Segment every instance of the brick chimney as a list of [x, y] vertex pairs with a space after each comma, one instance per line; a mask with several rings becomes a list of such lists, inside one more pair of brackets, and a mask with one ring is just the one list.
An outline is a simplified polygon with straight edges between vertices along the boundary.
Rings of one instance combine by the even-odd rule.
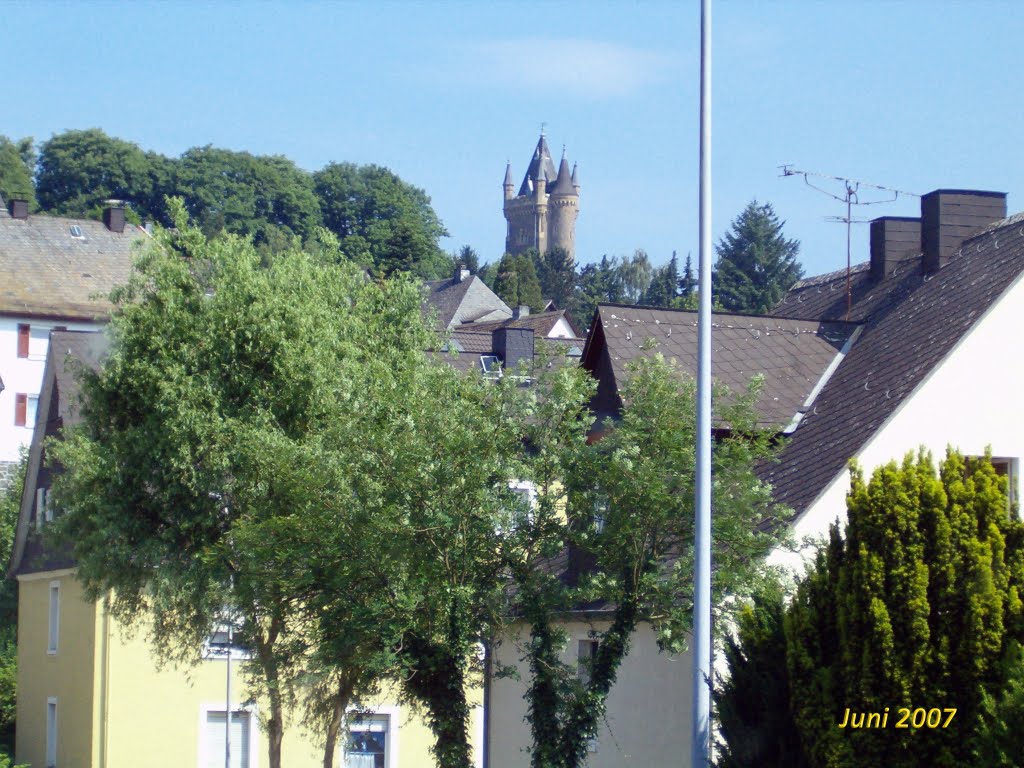
[[513, 328], [504, 327], [493, 330], [492, 335], [492, 347], [494, 354], [503, 361], [505, 373], [514, 373], [521, 362], [531, 366], [534, 355], [534, 334], [532, 329], [526, 328]]
[[512, 309], [512, 319], [517, 320], [521, 318], [529, 316], [530, 312], [530, 309], [528, 305], [520, 305]]
[[455, 283], [461, 283], [470, 277], [472, 273], [465, 265], [458, 264], [455, 269], [453, 279]]
[[107, 200], [103, 215], [103, 219], [104, 223], [109, 230], [113, 232], [119, 233], [123, 232], [125, 225], [125, 211], [123, 202], [116, 200]]
[[983, 191], [941, 189], [924, 195], [921, 200], [921, 235], [922, 265], [925, 272], [933, 272], [945, 265], [961, 246], [962, 242], [992, 223], [1006, 217], [1006, 193]]
[[29, 207], [28, 201], [23, 199], [11, 199], [8, 203], [8, 211], [12, 219], [28, 219]]
[[870, 226], [870, 271], [872, 280], [876, 282], [884, 279], [890, 275], [897, 263], [918, 257], [921, 252], [921, 220], [918, 218], [886, 216], [872, 220]]

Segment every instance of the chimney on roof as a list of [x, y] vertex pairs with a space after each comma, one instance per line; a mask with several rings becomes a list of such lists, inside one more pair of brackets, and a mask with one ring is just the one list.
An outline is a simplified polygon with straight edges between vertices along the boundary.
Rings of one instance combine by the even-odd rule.
[[529, 316], [530, 312], [529, 306], [525, 305], [520, 305], [512, 309], [512, 319], [517, 320], [523, 317]]
[[534, 352], [534, 334], [531, 328], [516, 328], [502, 327], [492, 331], [492, 347], [494, 354], [502, 360], [506, 373], [514, 373], [521, 362], [529, 366], [533, 362]]
[[905, 260], [917, 258], [921, 251], [921, 220], [917, 218], [885, 216], [872, 220], [870, 227], [870, 271], [872, 280], [878, 282], [890, 276], [896, 264]]
[[24, 199], [11, 199], [8, 203], [8, 210], [12, 219], [28, 219], [29, 207], [28, 200]]
[[119, 233], [123, 232], [125, 225], [125, 211], [123, 201], [115, 200], [107, 200], [103, 215], [103, 219], [104, 223], [109, 230], [113, 232]]
[[453, 279], [455, 283], [460, 283], [471, 277], [471, 271], [462, 264], [458, 264], [455, 269], [454, 275]]
[[922, 265], [924, 272], [933, 272], [945, 265], [961, 246], [962, 242], [987, 226], [1006, 217], [1006, 193], [983, 191], [940, 189], [924, 195], [921, 200], [921, 235]]

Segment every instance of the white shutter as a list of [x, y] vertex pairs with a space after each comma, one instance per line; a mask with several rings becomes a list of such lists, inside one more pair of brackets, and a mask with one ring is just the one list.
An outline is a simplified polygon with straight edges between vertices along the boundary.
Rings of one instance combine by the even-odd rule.
[[[206, 751], [204, 768], [224, 768], [225, 742], [225, 711], [208, 711], [206, 723]], [[248, 768], [249, 764], [250, 713], [246, 711], [234, 711], [232, 715], [231, 730], [231, 755], [230, 764], [231, 768]]]

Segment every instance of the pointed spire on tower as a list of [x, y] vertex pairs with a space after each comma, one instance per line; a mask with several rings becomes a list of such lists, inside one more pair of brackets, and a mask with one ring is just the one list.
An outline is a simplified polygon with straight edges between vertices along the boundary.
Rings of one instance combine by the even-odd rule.
[[565, 153], [565, 149], [563, 145], [563, 153], [560, 164], [556, 181], [549, 191], [552, 195], [572, 195], [576, 193], [571, 176], [571, 174]]
[[579, 183], [577, 173], [577, 164], [574, 162], [572, 170], [572, 175], [571, 177], [573, 185], [577, 188], [577, 192], [579, 187]]
[[534, 151], [532, 159], [519, 190], [519, 195], [529, 195], [540, 179], [541, 169], [545, 171], [549, 182], [555, 179], [556, 173], [547, 142], [544, 133], [542, 132]]
[[507, 163], [506, 171], [504, 179], [503, 186], [508, 187], [513, 187], [514, 183], [512, 177], [511, 168], [511, 164], [509, 160]]

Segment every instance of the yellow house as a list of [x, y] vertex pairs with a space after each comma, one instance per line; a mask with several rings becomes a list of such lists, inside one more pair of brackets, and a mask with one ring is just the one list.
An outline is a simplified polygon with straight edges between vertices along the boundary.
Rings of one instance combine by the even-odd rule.
[[[100, 332], [53, 332], [49, 346], [17, 531], [9, 573], [19, 581], [16, 761], [38, 768], [169, 768], [225, 766], [225, 741], [230, 742], [230, 768], [257, 768], [267, 760], [266, 740], [259, 727], [260, 701], [250, 702], [241, 676], [238, 652], [230, 658], [230, 708], [228, 689], [228, 654], [210, 652], [193, 668], [160, 667], [142, 632], [130, 636], [106, 611], [103, 604], [85, 601], [70, 559], [44, 548], [38, 534], [53, 517], [46, 500], [50, 474], [43, 461], [43, 439], [76, 422], [76, 387], [69, 359], [95, 367], [106, 344]], [[340, 746], [337, 765], [352, 768], [420, 768], [434, 764], [429, 749], [434, 739], [421, 718], [385, 695], [367, 706], [369, 713], [350, 718], [351, 740]], [[282, 763], [289, 768], [323, 766], [322, 749], [298, 723], [290, 722], [283, 738]], [[481, 761], [484, 718], [478, 689], [473, 716], [474, 755]]]

